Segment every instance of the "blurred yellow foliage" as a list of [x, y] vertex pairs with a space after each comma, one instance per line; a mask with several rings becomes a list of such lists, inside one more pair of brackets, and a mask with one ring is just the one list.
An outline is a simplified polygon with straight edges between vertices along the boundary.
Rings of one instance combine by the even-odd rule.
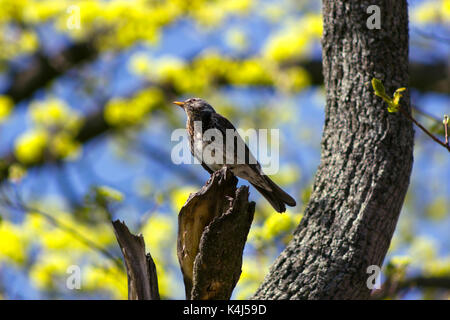
[[[13, 18], [12, 16], [5, 17], [2, 4], [5, 1], [0, 1], [0, 6], [2, 9], [2, 13], [0, 13], [0, 43], [2, 47], [0, 51], [0, 59], [10, 59], [16, 56], [18, 56], [31, 53], [37, 50], [39, 46], [39, 40], [36, 34], [33, 30], [28, 30], [24, 29], [20, 30], [15, 28], [11, 25], [7, 24], [5, 20]], [[13, 14], [18, 15], [20, 20], [20, 14], [16, 12], [12, 13]], [[8, 10], [8, 6], [6, 6], [6, 10]]]
[[259, 256], [255, 257], [245, 257], [243, 263], [241, 276], [235, 291], [237, 292], [236, 299], [240, 300], [243, 299], [249, 299], [256, 291], [259, 286], [262, 282], [269, 269], [271, 261], [265, 256]]
[[144, 75], [150, 72], [151, 72], [151, 61], [147, 55], [142, 53], [135, 53], [130, 59], [129, 65], [131, 71], [138, 75]]
[[0, 125], [3, 121], [7, 120], [6, 119], [9, 115], [12, 109], [13, 105], [13, 101], [9, 97], [4, 95], [0, 95]]
[[172, 81], [181, 75], [186, 65], [184, 61], [177, 57], [169, 55], [164, 55], [155, 59], [146, 56], [140, 53], [131, 56], [130, 65], [131, 70], [137, 74], [146, 76], [149, 80], [165, 82]]
[[32, 121], [38, 126], [42, 126], [48, 128], [59, 128], [68, 130], [73, 132], [78, 130], [81, 123], [78, 113], [71, 109], [63, 100], [55, 98], [50, 98], [43, 101], [32, 102], [30, 105], [30, 113]]
[[441, 9], [444, 17], [446, 21], [449, 21], [450, 19], [450, 0], [443, 0], [442, 3]]
[[172, 192], [171, 197], [172, 201], [172, 205], [175, 211], [175, 212], [179, 212], [188, 199], [189, 195], [192, 193], [197, 191], [197, 188], [196, 188], [192, 186], [186, 186], [178, 188], [177, 188]]
[[[53, 98], [42, 101], [32, 102], [30, 105], [30, 115], [34, 125], [38, 128], [25, 133], [16, 143], [16, 155], [21, 162], [28, 164], [35, 162], [40, 159], [45, 148], [48, 146], [50, 152], [58, 158], [65, 158], [74, 159], [78, 157], [81, 151], [81, 146], [74, 138], [80, 127], [82, 122], [80, 117], [77, 112], [68, 107], [66, 103], [62, 100]], [[31, 149], [28, 149], [31, 144]]]
[[52, 137], [50, 147], [50, 151], [55, 155], [62, 158], [71, 159], [77, 159], [80, 155], [82, 148], [81, 144], [73, 139], [71, 135], [66, 132], [60, 132]]
[[271, 209], [270, 214], [263, 220], [261, 225], [254, 225], [250, 231], [249, 236], [249, 243], [250, 243], [257, 248], [263, 248], [273, 243], [274, 239], [281, 239], [283, 243], [287, 243], [290, 239], [292, 235], [292, 232], [299, 223], [302, 217], [302, 214], [288, 211], [280, 215]]
[[43, 156], [44, 151], [48, 143], [49, 138], [47, 132], [41, 129], [33, 129], [26, 132], [19, 136], [15, 142], [14, 151], [15, 156], [21, 163], [26, 164], [31, 164], [39, 161]]
[[[292, 67], [286, 70], [278, 67], [274, 62], [269, 59], [258, 57], [241, 60], [237, 60], [220, 54], [213, 50], [207, 50], [200, 54], [189, 64], [185, 61], [179, 58], [167, 55], [154, 59], [147, 56], [141, 53], [137, 53], [131, 57], [129, 64], [131, 71], [138, 75], [145, 77], [153, 82], [168, 83], [174, 86], [177, 91], [203, 95], [214, 87], [215, 83], [225, 80], [233, 85], [240, 86], [267, 86], [274, 85], [284, 91], [293, 92], [301, 90], [310, 83], [309, 75], [302, 67]], [[236, 37], [241, 37], [235, 33], [238, 31], [234, 31]], [[119, 101], [117, 105], [124, 102]], [[117, 108], [121, 109], [118, 105]]]
[[450, 0], [433, 0], [431, 1], [425, 1], [421, 3], [416, 7], [415, 7], [411, 16], [413, 21], [423, 24], [439, 22], [446, 22], [446, 23], [450, 22]]
[[286, 16], [286, 12], [284, 7], [279, 5], [278, 3], [268, 3], [262, 6], [262, 16], [264, 17], [270, 22], [274, 23], [279, 21], [284, 16]]
[[55, 253], [54, 252], [43, 255], [39, 255], [38, 261], [30, 268], [29, 273], [30, 278], [37, 287], [41, 289], [48, 289], [54, 287], [58, 281], [66, 280], [67, 273], [66, 273], [69, 266], [72, 265], [71, 255], [67, 254], [64, 250], [63, 252]]
[[188, 8], [193, 19], [199, 24], [203, 27], [216, 27], [223, 23], [225, 18], [230, 15], [239, 15], [241, 16], [247, 14], [250, 10], [253, 4], [254, 0], [238, 0], [216, 1], [200, 0], [196, 0], [191, 2]]
[[246, 35], [242, 30], [235, 28], [233, 28], [227, 32], [226, 37], [227, 44], [232, 48], [238, 51], [242, 51], [248, 48], [248, 40]]
[[159, 248], [164, 247], [167, 243], [171, 241], [174, 233], [174, 221], [168, 217], [164, 215], [160, 214], [152, 214], [145, 224], [142, 229], [142, 233], [146, 242], [146, 243], [149, 248]]
[[302, 90], [310, 85], [310, 77], [308, 72], [304, 69], [300, 67], [291, 67], [291, 68], [278, 72], [279, 76], [276, 79], [277, 83], [277, 87], [281, 88], [285, 92], [297, 92]]
[[[97, 43], [102, 49], [123, 48], [134, 44], [138, 41], [143, 41], [153, 46], [159, 39], [161, 28], [183, 14], [183, 8], [191, 8], [183, 1], [153, 1], [135, 0], [125, 1], [121, 0], [103, 1], [80, 1], [62, 0], [58, 1], [50, 0], [24, 0], [18, 1], [0, 0], [0, 6], [3, 10], [0, 14], [0, 26], [14, 20], [24, 22], [27, 26], [47, 22], [52, 22], [55, 28], [78, 40], [82, 39], [96, 32], [102, 34]], [[8, 46], [6, 50], [0, 51], [0, 57], [8, 58], [18, 54], [36, 50], [39, 41], [34, 33], [25, 31], [22, 35]], [[70, 17], [79, 13], [80, 28], [72, 28], [68, 22]], [[76, 10], [68, 11], [71, 6], [75, 6]], [[235, 1], [241, 3], [242, 1]]]
[[411, 257], [407, 256], [393, 256], [389, 262], [398, 268], [407, 266], [412, 262]]
[[300, 178], [300, 172], [298, 167], [292, 164], [287, 164], [282, 166], [277, 174], [272, 177], [273, 181], [280, 185], [288, 185], [293, 183], [299, 180]]
[[[301, 57], [307, 53], [311, 46], [314, 40], [320, 38], [322, 31], [322, 17], [318, 14], [306, 14], [297, 21], [288, 21], [283, 29], [271, 36], [267, 42], [264, 49], [264, 55], [267, 59], [279, 62]], [[299, 29], [303, 32], [298, 32]]]
[[265, 50], [265, 57], [278, 62], [300, 56], [306, 53], [307, 48], [306, 46], [308, 43], [307, 38], [296, 31], [295, 31], [290, 28], [285, 31], [274, 36], [267, 42]]
[[135, 125], [143, 121], [148, 113], [156, 107], [164, 103], [164, 96], [160, 90], [155, 88], [149, 88], [141, 91], [133, 97], [129, 99], [121, 98], [116, 98], [109, 101], [104, 110], [104, 115], [105, 119], [110, 125], [119, 126]]
[[236, 85], [270, 85], [272, 82], [271, 76], [267, 69], [264, 65], [263, 62], [257, 59], [248, 59], [242, 62], [230, 62], [230, 69], [227, 70], [226, 75], [230, 82]]
[[27, 172], [26, 168], [19, 164], [15, 163], [9, 167], [8, 174], [8, 179], [13, 182], [16, 183], [20, 182], [26, 174]]
[[[52, 18], [56, 15], [65, 14], [70, 2], [66, 0], [67, 1], [51, 1], [53, 0], [35, 1], [23, 0], [21, 1], [14, 1], [18, 7], [18, 10], [20, 10], [22, 15], [22, 19], [29, 22], [33, 24], [47, 21]], [[10, 2], [12, 1], [4, 0], [4, 2]]]
[[105, 248], [111, 245], [116, 245], [116, 241], [110, 224], [104, 224], [90, 225], [82, 224], [71, 215], [60, 211], [55, 217], [59, 224], [76, 231], [77, 235], [64, 230], [50, 222], [41, 214], [30, 212], [25, 216], [25, 220], [18, 226], [6, 220], [0, 223], [0, 262], [6, 261], [22, 265], [26, 262], [28, 251], [31, 245], [40, 247], [35, 260], [29, 269], [29, 276], [34, 285], [38, 288], [45, 290], [64, 287], [68, 276], [67, 270], [70, 265], [78, 265], [82, 271], [81, 286], [81, 291], [107, 291], [113, 298], [124, 299], [127, 294], [127, 285], [126, 274], [110, 261], [99, 258], [99, 253], [92, 250], [91, 246], [80, 240], [79, 234], [96, 244]]
[[432, 261], [436, 256], [436, 245], [435, 241], [431, 239], [426, 237], [419, 236], [414, 238], [409, 250], [410, 252], [409, 254], [415, 263], [422, 263], [426, 261]]
[[449, 277], [450, 275], [450, 256], [446, 256], [448, 257], [441, 257], [441, 258], [430, 261], [426, 261], [424, 265], [424, 271], [425, 275], [430, 276], [444, 276]]
[[41, 215], [34, 213], [29, 213], [26, 217], [21, 226], [25, 233], [31, 237], [32, 238], [38, 235], [39, 235], [40, 232], [44, 231], [44, 229], [48, 223], [45, 218]]
[[439, 220], [443, 219], [448, 215], [449, 211], [449, 203], [446, 197], [437, 197], [428, 207], [427, 205], [426, 212], [427, 216], [434, 220]]
[[301, 214], [293, 214], [289, 212], [285, 214], [274, 214], [269, 217], [265, 222], [262, 229], [262, 237], [265, 239], [272, 239], [282, 234], [283, 233], [287, 233], [293, 230], [299, 223], [301, 218]]
[[39, 44], [38, 38], [37, 37], [35, 33], [31, 31], [24, 31], [26, 32], [22, 32], [20, 37], [19, 44], [21, 48], [21, 49], [24, 53], [33, 52], [38, 48]]
[[163, 82], [172, 81], [179, 76], [179, 71], [185, 69], [185, 63], [182, 59], [172, 56], [167, 55], [158, 59], [157, 63], [154, 66], [154, 71], [157, 79]]
[[121, 202], [123, 201], [125, 197], [123, 193], [118, 190], [111, 187], [105, 186], [100, 186], [95, 188], [95, 191], [97, 202]]
[[142, 234], [146, 242], [146, 246], [150, 252], [157, 268], [159, 290], [161, 296], [169, 297], [171, 293], [171, 282], [173, 279], [168, 271], [171, 260], [175, 260], [175, 244], [174, 240], [175, 238], [176, 218], [161, 214], [155, 213], [146, 222], [142, 229]]
[[28, 248], [29, 242], [25, 236], [19, 225], [16, 225], [4, 219], [0, 224], [0, 262], [6, 261], [7, 262], [11, 262], [17, 264], [22, 264], [26, 261], [27, 257]]
[[96, 265], [88, 265], [83, 268], [83, 275], [81, 285], [82, 289], [93, 291], [104, 291], [110, 294], [112, 299], [127, 299], [128, 295], [127, 279], [126, 272], [120, 269], [115, 265], [108, 264], [100, 266]]

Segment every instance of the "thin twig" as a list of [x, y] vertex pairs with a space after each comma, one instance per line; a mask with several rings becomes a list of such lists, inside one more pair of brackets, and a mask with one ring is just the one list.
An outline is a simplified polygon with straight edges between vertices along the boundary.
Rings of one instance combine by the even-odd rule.
[[431, 133], [417, 121], [406, 111], [399, 106], [398, 107], [398, 108], [403, 115], [412, 121], [423, 131], [431, 138], [436, 142], [445, 148], [450, 152], [450, 146], [445, 143], [441, 141], [435, 136]]
[[423, 110], [415, 105], [411, 105], [412, 109], [419, 114], [429, 119], [434, 121], [435, 122], [441, 122], [441, 119]]
[[444, 117], [443, 126], [444, 124], [445, 138], [445, 143], [448, 147], [449, 146], [448, 129], [448, 125], [449, 119], [447, 115], [445, 115]]

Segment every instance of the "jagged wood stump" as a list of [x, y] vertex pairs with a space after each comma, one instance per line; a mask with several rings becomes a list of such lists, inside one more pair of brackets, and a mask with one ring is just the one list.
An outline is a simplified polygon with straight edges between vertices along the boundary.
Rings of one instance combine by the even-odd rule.
[[186, 299], [229, 299], [241, 273], [243, 251], [247, 237], [254, 216], [255, 202], [248, 202], [249, 190], [247, 186], [242, 186], [237, 189], [237, 179], [229, 170], [223, 169], [212, 174], [205, 186], [199, 191], [190, 195], [187, 201], [180, 211], [178, 220], [179, 224], [177, 246], [177, 253], [184, 279], [186, 295]]

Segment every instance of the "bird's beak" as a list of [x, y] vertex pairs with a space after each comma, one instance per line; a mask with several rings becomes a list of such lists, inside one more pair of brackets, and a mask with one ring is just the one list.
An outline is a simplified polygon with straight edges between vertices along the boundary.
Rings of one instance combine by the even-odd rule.
[[184, 109], [184, 104], [186, 103], [178, 101], [174, 101], [173, 104], [175, 104], [179, 106]]

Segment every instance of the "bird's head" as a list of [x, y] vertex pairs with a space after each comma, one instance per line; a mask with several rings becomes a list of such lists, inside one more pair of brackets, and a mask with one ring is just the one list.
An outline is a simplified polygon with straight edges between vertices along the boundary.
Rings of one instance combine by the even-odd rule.
[[177, 101], [172, 102], [182, 108], [183, 108], [189, 117], [193, 115], [199, 115], [205, 112], [208, 112], [215, 113], [215, 111], [211, 105], [207, 102], [204, 100], [200, 98], [192, 98], [188, 99], [183, 102]]

